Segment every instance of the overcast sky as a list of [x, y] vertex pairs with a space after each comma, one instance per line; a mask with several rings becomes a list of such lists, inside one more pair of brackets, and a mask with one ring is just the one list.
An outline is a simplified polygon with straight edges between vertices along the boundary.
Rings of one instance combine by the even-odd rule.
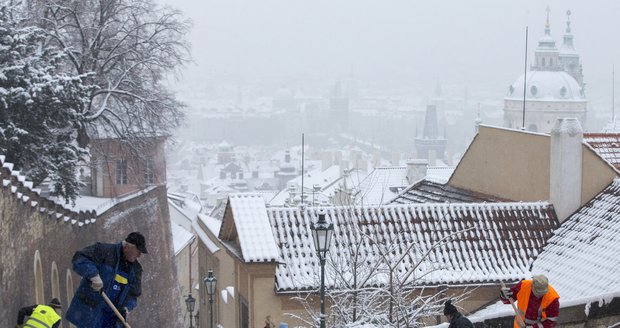
[[180, 9], [193, 21], [194, 27], [190, 37], [195, 64], [185, 74], [185, 81], [191, 81], [200, 76], [234, 76], [242, 78], [265, 77], [291, 78], [308, 77], [332, 79], [351, 76], [361, 79], [408, 79], [415, 83], [452, 83], [474, 85], [502, 84], [507, 87], [523, 70], [525, 26], [529, 26], [529, 61], [533, 60], [533, 51], [543, 33], [547, 6], [551, 8], [550, 19], [552, 35], [560, 47], [566, 24], [566, 10], [571, 9], [572, 31], [575, 37], [575, 47], [581, 56], [587, 88], [611, 89], [611, 73], [613, 62], [619, 58], [618, 34], [620, 30], [620, 0], [586, 0], [521, 0], [515, 1], [489, 0], [252, 0], [158, 0]]

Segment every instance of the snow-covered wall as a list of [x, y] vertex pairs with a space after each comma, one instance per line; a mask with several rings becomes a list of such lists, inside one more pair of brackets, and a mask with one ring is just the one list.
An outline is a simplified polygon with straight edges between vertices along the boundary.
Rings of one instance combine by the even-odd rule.
[[[96, 242], [119, 242], [131, 231], [140, 231], [146, 236], [149, 253], [139, 258], [144, 270], [142, 281], [143, 291], [138, 307], [129, 317], [129, 322], [140, 322], [139, 327], [180, 327], [182, 322], [182, 313], [174, 263], [166, 193], [165, 187], [160, 187], [116, 205], [87, 223], [82, 225], [79, 217], [49, 215], [50, 211], [42, 211], [42, 201], [36, 204], [15, 195], [18, 190], [9, 183], [0, 187], [0, 269], [2, 278], [0, 284], [0, 327], [13, 327], [20, 307], [48, 301], [53, 297], [58, 297], [65, 306], [65, 311], [81, 278], [71, 270], [71, 258], [75, 251]], [[2, 170], [2, 181], [7, 179], [6, 170]], [[24, 188], [25, 180], [19, 187]]]

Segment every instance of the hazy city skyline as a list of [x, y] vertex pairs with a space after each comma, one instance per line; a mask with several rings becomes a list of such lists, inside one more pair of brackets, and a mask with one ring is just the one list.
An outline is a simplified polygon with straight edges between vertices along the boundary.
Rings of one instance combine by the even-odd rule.
[[560, 47], [566, 26], [566, 11], [571, 10], [572, 31], [575, 37], [575, 47], [581, 56], [586, 80], [591, 85], [610, 83], [612, 66], [620, 51], [609, 36], [620, 29], [620, 23], [613, 16], [620, 11], [620, 4], [611, 0], [592, 2], [555, 0], [543, 2], [534, 0], [511, 2], [483, 0], [468, 1], [464, 4], [458, 1], [291, 1], [221, 1], [161, 0], [183, 11], [195, 24], [190, 36], [194, 64], [185, 72], [184, 79], [191, 80], [201, 76], [234, 76], [243, 78], [264, 77], [297, 77], [301, 76], [335, 78], [350, 76], [361, 78], [397, 79], [402, 77], [415, 79], [420, 82], [444, 81], [448, 83], [502, 83], [507, 86], [523, 71], [523, 62], [525, 27], [529, 26], [528, 61], [532, 59], [537, 42], [543, 34], [547, 5], [551, 9], [550, 20], [552, 35]]

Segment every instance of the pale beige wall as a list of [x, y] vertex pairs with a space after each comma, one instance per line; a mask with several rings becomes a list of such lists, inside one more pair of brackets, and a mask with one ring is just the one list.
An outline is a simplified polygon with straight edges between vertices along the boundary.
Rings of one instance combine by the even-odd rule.
[[[452, 186], [462, 188], [516, 201], [549, 201], [550, 136], [543, 134], [532, 133], [487, 126], [480, 126], [479, 132], [470, 145], [467, 151], [458, 165], [448, 184]], [[582, 206], [606, 186], [610, 184], [617, 175], [616, 171], [596, 154], [590, 147], [583, 145]]]
[[264, 327], [266, 317], [270, 316], [275, 323], [279, 323], [282, 320], [279, 306], [280, 302], [275, 293], [275, 264], [269, 263], [270, 264], [253, 265], [250, 293], [247, 298], [249, 302], [251, 310], [250, 309], [251, 321], [255, 327]]
[[527, 133], [507, 129], [484, 126], [480, 126], [479, 132], [474, 139], [458, 165], [450, 180], [449, 185], [513, 200], [532, 201], [549, 200], [549, 154], [550, 142], [549, 137], [541, 134]]
[[[186, 247], [178, 253], [175, 257], [176, 268], [177, 272], [177, 277], [180, 289], [179, 302], [182, 306], [182, 311], [185, 323], [183, 327], [189, 327], [189, 320], [188, 315], [185, 304], [185, 299], [188, 294], [189, 288], [189, 272], [188, 268], [189, 264], [189, 256], [190, 252], [189, 247]], [[194, 298], [196, 296], [193, 292]]]
[[582, 177], [582, 204], [584, 204], [598, 194], [603, 189], [610, 184], [617, 175], [617, 172], [605, 161], [601, 158], [589, 147], [584, 145], [583, 154], [583, 171], [584, 173]]

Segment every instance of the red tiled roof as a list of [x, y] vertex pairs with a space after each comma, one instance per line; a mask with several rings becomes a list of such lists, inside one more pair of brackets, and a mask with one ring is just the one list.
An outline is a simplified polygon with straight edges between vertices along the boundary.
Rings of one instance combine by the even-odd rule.
[[[443, 203], [427, 204], [389, 205], [370, 207], [326, 207], [326, 220], [334, 224], [334, 232], [326, 268], [326, 284], [334, 288], [349, 285], [350, 281], [334, 281], [335, 272], [352, 272], [353, 266], [362, 266], [366, 272], [375, 267], [380, 269], [364, 279], [369, 286], [385, 285], [387, 277], [381, 254], [391, 258], [403, 258], [394, 273], [414, 286], [446, 284], [477, 284], [502, 280], [519, 280], [529, 275], [530, 265], [559, 223], [552, 206], [545, 202], [532, 203], [489, 203], [451, 204]], [[302, 213], [299, 208], [281, 208], [266, 208], [276, 244], [280, 252], [281, 260], [276, 270], [276, 290], [281, 292], [316, 289], [319, 266], [313, 243], [310, 222], [316, 222], [318, 208], [308, 208]], [[352, 263], [355, 254], [363, 263]]]
[[596, 153], [617, 169], [620, 170], [620, 133], [585, 133], [583, 140], [585, 142], [596, 151]]
[[469, 203], [498, 202], [502, 201], [505, 202], [510, 200], [504, 199], [455, 187], [426, 180], [421, 180], [404, 191], [389, 203], [392, 204], [433, 203]]

